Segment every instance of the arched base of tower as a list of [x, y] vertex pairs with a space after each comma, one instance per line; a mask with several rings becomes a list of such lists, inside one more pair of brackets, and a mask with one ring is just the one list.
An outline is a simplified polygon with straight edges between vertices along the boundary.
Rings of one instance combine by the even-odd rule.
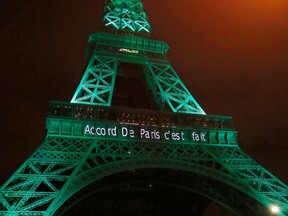
[[203, 215], [206, 207], [210, 200], [198, 194], [189, 192], [185, 186], [177, 185], [176, 180], [172, 181], [171, 177], [175, 178], [174, 175], [174, 171], [170, 170], [165, 171], [156, 169], [145, 169], [141, 170], [132, 170], [111, 176], [103, 179], [90, 185], [74, 195], [60, 210], [59, 215], [98, 215], [102, 216], [107, 215], [141, 215], [145, 216], [156, 215], [182, 215], [199, 216]]
[[[257, 216], [245, 202], [245, 195], [241, 194], [241, 198], [232, 198], [231, 188], [221, 183], [211, 179], [191, 173], [176, 170], [166, 169], [140, 169], [138, 170], [131, 170], [106, 177], [89, 185], [76, 193], [61, 206], [56, 215], [66, 216], [69, 215], [112, 215], [158, 215], [203, 216], [207, 215], [207, 211], [216, 206], [212, 203], [218, 202], [222, 206], [215, 211], [213, 215], [221, 215], [225, 212], [224, 216], [243, 215], [247, 213]], [[215, 186], [212, 189], [209, 184]]]
[[85, 216], [92, 215], [106, 216], [109, 215], [113, 216], [124, 215], [146, 216], [159, 215], [202, 216], [206, 206], [210, 201], [198, 195], [190, 193], [182, 189], [169, 186], [150, 184], [145, 184], [131, 185], [127, 184], [127, 185], [116, 186], [94, 194], [92, 194], [74, 205], [62, 215], [66, 216], [79, 215]]

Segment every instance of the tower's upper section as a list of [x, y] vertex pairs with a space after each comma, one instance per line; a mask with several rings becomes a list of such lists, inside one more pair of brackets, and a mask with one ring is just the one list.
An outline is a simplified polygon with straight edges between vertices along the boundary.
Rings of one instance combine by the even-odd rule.
[[151, 30], [150, 24], [149, 24], [146, 13], [143, 11], [143, 7], [142, 0], [105, 0], [105, 4], [104, 11], [103, 21], [105, 28], [111, 31], [116, 32], [124, 32], [133, 34], [148, 35], [150, 34]]

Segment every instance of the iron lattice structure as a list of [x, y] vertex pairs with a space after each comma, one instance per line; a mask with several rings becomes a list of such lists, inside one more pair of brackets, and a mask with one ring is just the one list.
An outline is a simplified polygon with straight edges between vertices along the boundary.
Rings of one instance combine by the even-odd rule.
[[[91, 189], [96, 190], [109, 186], [107, 178], [114, 176], [121, 177], [121, 184], [141, 182], [141, 174], [145, 169], [152, 173], [157, 172], [150, 181], [165, 185], [179, 186], [216, 202], [228, 209], [236, 215], [272, 215], [268, 209], [272, 205], [278, 205], [282, 211], [278, 215], [288, 215], [288, 187], [242, 151], [237, 144], [237, 134], [230, 117], [207, 115], [192, 96], [165, 57], [169, 47], [165, 42], [152, 40], [146, 37], [151, 31], [146, 15], [142, 9], [142, 2], [138, 0], [106, 0], [104, 12], [104, 26], [111, 32], [96, 32], [89, 37], [87, 57], [87, 66], [82, 79], [70, 103], [60, 102], [50, 102], [49, 113], [46, 123], [47, 135], [43, 143], [0, 188], [0, 215], [60, 215]], [[159, 111], [123, 108], [111, 106], [118, 74], [119, 64], [124, 63], [142, 65], [147, 84], [159, 108]], [[201, 215], [200, 211], [195, 215]]]
[[169, 47], [165, 42], [132, 36], [122, 35], [100, 32], [96, 32], [90, 36], [88, 54], [90, 60], [82, 79], [71, 101], [73, 103], [90, 104], [94, 104], [102, 106], [111, 106], [112, 98], [117, 72], [119, 62], [126, 62], [136, 64], [141, 64], [145, 69], [146, 80], [158, 104], [161, 109], [167, 109], [168, 107], [174, 112], [180, 112], [200, 114], [206, 114], [187, 89], [173, 68], [165, 57]]
[[141, 1], [137, 0], [105, 0], [104, 14], [103, 18], [103, 22], [106, 28], [110, 29], [112, 31], [122, 31], [129, 32], [133, 34], [137, 33], [150, 35], [151, 29], [150, 25], [148, 21], [146, 13], [143, 10], [143, 5]]

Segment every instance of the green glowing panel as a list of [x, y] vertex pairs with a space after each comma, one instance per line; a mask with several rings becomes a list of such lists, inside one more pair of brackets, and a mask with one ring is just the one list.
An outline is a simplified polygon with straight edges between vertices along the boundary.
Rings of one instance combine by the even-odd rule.
[[148, 22], [146, 14], [143, 10], [143, 6], [141, 0], [105, 0], [104, 16], [103, 21], [105, 27], [115, 31], [121, 30], [122, 31], [134, 33], [140, 33], [149, 34], [151, 31], [150, 25]]

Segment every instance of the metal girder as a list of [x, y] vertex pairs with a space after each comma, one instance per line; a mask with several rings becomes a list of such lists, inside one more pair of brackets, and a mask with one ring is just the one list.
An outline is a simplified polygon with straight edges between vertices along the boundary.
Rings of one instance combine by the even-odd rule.
[[170, 109], [174, 112], [205, 114], [203, 110], [193, 97], [167, 60], [164, 54], [168, 51], [168, 46], [165, 42], [150, 40], [144, 38], [121, 35], [114, 35], [99, 32], [90, 36], [88, 54], [89, 63], [81, 81], [70, 103], [75, 103], [92, 104], [104, 106], [110, 106], [113, 92], [116, 80], [118, 62], [125, 62], [143, 65], [146, 67], [146, 80], [160, 109]]
[[94, 51], [96, 43], [98, 45], [119, 48], [117, 49], [123, 48], [145, 52], [158, 53], [165, 55], [168, 51], [169, 47], [167, 43], [163, 41], [153, 40], [148, 38], [132, 36], [128, 35], [115, 34], [104, 32], [95, 32], [89, 36], [88, 43], [88, 50]]
[[236, 148], [224, 147], [219, 146], [215, 148], [207, 147], [206, 149], [212, 157], [220, 163], [224, 167], [228, 170], [231, 175], [235, 175], [245, 185], [249, 188], [249, 195], [254, 198], [258, 200], [262, 200], [262, 203], [267, 206], [275, 204], [282, 206], [282, 211], [287, 213], [288, 209], [288, 188], [287, 186], [259, 164], [251, 158], [246, 155], [240, 148]]
[[112, 57], [107, 56], [93, 55], [88, 65], [80, 83], [70, 103], [75, 103], [92, 104], [104, 106], [110, 106], [111, 103], [114, 86], [116, 76], [117, 66], [117, 59]]
[[143, 5], [141, 0], [106, 0], [105, 3], [103, 21], [105, 27], [113, 31], [117, 31], [119, 30], [127, 32], [135, 33], [148, 34], [151, 32], [151, 28], [147, 18], [146, 14], [143, 10]]
[[173, 112], [194, 113], [201, 114], [205, 114], [204, 110], [200, 106], [190, 93], [176, 73], [170, 64], [167, 61], [166, 64], [148, 64], [147, 82], [148, 82], [151, 89], [155, 96], [160, 107], [165, 107], [166, 102]]

